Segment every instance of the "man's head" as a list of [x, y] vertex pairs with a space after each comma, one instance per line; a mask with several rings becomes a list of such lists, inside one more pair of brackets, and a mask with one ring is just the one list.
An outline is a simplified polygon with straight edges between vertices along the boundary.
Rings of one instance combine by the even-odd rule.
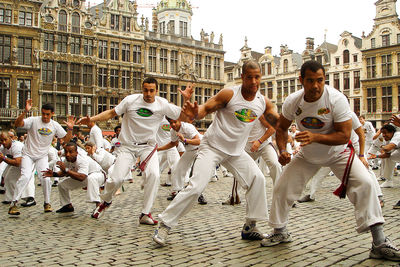
[[7, 150], [8, 149], [11, 147], [12, 143], [12, 139], [8, 132], [4, 131], [3, 131], [1, 132], [0, 133], [0, 144], [4, 146]]
[[144, 101], [148, 103], [152, 103], [155, 101], [155, 97], [158, 91], [158, 83], [156, 79], [151, 77], [148, 77], [143, 81], [142, 86], [143, 97]]
[[88, 141], [90, 142], [86, 142], [85, 145], [85, 149], [89, 155], [93, 155], [96, 151], [97, 149], [96, 145], [92, 142]]
[[360, 117], [359, 115], [359, 120], [362, 125], [366, 124], [365, 123], [365, 118], [362, 114]]
[[325, 82], [325, 72], [324, 67], [320, 63], [316, 61], [311, 60], [304, 63], [301, 68], [301, 72], [300, 81], [304, 88], [305, 95], [304, 99], [308, 102], [313, 102], [318, 100], [322, 95], [324, 90]]
[[173, 119], [167, 117], [166, 119], [168, 120], [172, 129], [174, 129], [177, 133], [180, 129], [181, 125], [181, 121], [177, 120], [173, 120]]
[[115, 127], [114, 130], [116, 137], [118, 138], [119, 135], [121, 131], [121, 126], [119, 125]]
[[291, 132], [295, 133], [297, 129], [296, 124], [292, 124], [290, 128]]
[[70, 162], [75, 162], [77, 158], [78, 153], [77, 148], [77, 147], [76, 143], [72, 142], [68, 142], [64, 147], [65, 155], [67, 161]]
[[14, 129], [10, 129], [8, 132], [9, 135], [11, 139], [16, 140], [18, 139], [18, 137]]
[[393, 125], [388, 124], [384, 125], [381, 129], [381, 131], [383, 138], [386, 140], [384, 141], [388, 141], [391, 140], [393, 136], [396, 131], [396, 129]]
[[52, 104], [48, 103], [44, 104], [43, 104], [41, 109], [42, 115], [41, 113], [42, 122], [47, 123], [49, 123], [51, 119], [54, 114], [54, 106]]
[[249, 60], [243, 63], [242, 70], [241, 78], [242, 80], [242, 88], [251, 92], [257, 93], [260, 84], [261, 78], [261, 70], [260, 66], [257, 61], [253, 60]]
[[21, 135], [18, 137], [18, 141], [23, 142], [25, 141], [25, 136], [23, 135]]

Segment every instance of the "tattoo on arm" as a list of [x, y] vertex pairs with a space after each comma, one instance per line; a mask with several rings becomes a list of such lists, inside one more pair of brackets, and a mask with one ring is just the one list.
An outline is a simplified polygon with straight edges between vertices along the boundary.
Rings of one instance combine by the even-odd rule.
[[273, 115], [273, 114], [270, 113], [266, 115], [265, 118], [269, 124], [273, 127], [276, 127], [278, 119], [278, 118]]

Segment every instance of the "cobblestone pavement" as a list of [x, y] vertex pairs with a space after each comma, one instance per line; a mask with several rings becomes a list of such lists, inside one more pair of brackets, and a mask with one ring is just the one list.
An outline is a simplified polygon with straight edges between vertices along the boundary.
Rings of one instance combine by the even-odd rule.
[[[111, 266], [206, 266], [210, 265], [225, 266], [396, 266], [394, 262], [379, 260], [373, 260], [368, 258], [371, 241], [370, 233], [356, 234], [353, 208], [348, 199], [342, 200], [332, 194], [339, 182], [335, 177], [327, 177], [317, 195], [316, 202], [298, 204], [291, 210], [289, 227], [294, 242], [268, 248], [260, 247], [259, 241], [244, 241], [240, 236], [245, 210], [244, 197], [240, 206], [224, 206], [220, 203], [226, 199], [231, 190], [232, 179], [224, 177], [217, 182], [211, 182], [204, 193], [209, 203], [203, 206], [196, 204], [192, 210], [170, 234], [168, 247], [159, 248], [150, 240], [154, 231], [154, 226], [138, 225], [138, 217], [143, 197], [140, 188], [141, 178], [136, 176], [134, 184], [124, 183], [125, 191], [116, 198], [112, 206], [100, 220], [91, 219], [90, 214], [94, 207], [91, 203], [84, 203], [85, 191], [77, 190], [72, 192], [72, 199], [75, 210], [74, 214], [64, 215], [43, 213], [41, 188], [37, 187], [37, 197], [38, 205], [28, 208], [21, 208], [20, 218], [10, 218], [7, 213], [8, 206], [0, 204], [1, 235], [0, 256], [0, 266], [86, 266], [90, 265]], [[383, 209], [386, 221], [385, 232], [395, 244], [400, 245], [399, 217], [400, 210], [393, 210], [392, 205], [400, 199], [399, 188], [384, 189], [386, 205]], [[161, 187], [152, 212], [156, 216], [169, 204], [166, 199], [170, 188]], [[59, 209], [58, 190], [53, 187], [52, 198], [54, 209]], [[265, 222], [259, 222], [258, 227], [268, 234], [272, 230]], [[271, 179], [267, 176], [268, 204], [271, 197]], [[164, 174], [160, 182], [164, 182]]]

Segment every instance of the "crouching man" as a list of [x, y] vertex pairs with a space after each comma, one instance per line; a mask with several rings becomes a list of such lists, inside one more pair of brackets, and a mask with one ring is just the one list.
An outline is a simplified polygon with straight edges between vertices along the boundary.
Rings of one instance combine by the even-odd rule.
[[49, 169], [43, 172], [44, 176], [49, 177], [67, 177], [61, 181], [58, 186], [60, 198], [61, 208], [56, 211], [58, 213], [74, 212], [74, 208], [71, 203], [70, 196], [70, 191], [76, 189], [87, 187], [87, 202], [96, 203], [96, 207], [100, 202], [100, 195], [99, 188], [105, 183], [105, 176], [100, 165], [89, 157], [78, 153], [77, 145], [72, 142], [68, 142], [64, 148], [65, 154], [65, 162], [60, 161], [56, 163], [60, 170], [59, 172], [54, 172]]

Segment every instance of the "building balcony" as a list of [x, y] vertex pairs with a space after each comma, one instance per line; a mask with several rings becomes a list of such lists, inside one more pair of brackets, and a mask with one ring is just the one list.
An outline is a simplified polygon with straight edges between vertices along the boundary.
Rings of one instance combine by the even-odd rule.
[[[0, 120], [5, 121], [14, 121], [23, 111], [24, 113], [24, 109], [10, 108], [0, 108]], [[31, 110], [27, 115], [26, 117], [34, 116], [38, 116], [39, 112], [38, 110]]]

